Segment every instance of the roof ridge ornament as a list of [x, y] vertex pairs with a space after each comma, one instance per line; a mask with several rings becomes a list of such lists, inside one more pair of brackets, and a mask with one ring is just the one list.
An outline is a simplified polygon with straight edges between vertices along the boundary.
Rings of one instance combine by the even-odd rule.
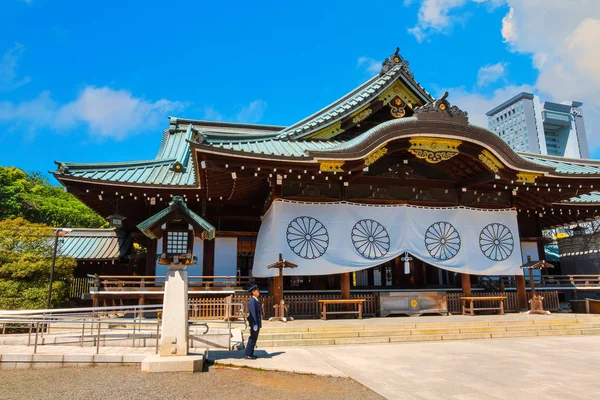
[[394, 53], [389, 57], [382, 62], [382, 68], [379, 74], [381, 76], [385, 74], [389, 71], [396, 66], [400, 66], [400, 70], [404, 72], [412, 78], [414, 78], [414, 74], [410, 70], [408, 61], [404, 60], [404, 59], [399, 53], [400, 50], [398, 46]]
[[447, 100], [449, 93], [446, 91], [440, 99], [415, 108], [414, 112], [418, 119], [425, 119], [429, 120], [434, 119], [458, 118], [453, 122], [466, 124], [468, 121], [468, 113], [462, 110], [455, 105], [451, 105]]

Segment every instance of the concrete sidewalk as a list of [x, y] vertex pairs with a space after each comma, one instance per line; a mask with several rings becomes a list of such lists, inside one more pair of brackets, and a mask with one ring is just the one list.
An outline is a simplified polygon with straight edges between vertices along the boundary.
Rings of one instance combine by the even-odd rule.
[[451, 399], [462, 400], [505, 399], [515, 400], [520, 399], [597, 399], [600, 392], [600, 382], [597, 378], [600, 370], [600, 337], [581, 337], [561, 337], [409, 343], [398, 344], [312, 347], [296, 348], [266, 348], [257, 350], [255, 354], [261, 358], [257, 360], [244, 360], [242, 352], [209, 352], [208, 358], [219, 364], [242, 366], [272, 370], [336, 376], [349, 376], [388, 399]]

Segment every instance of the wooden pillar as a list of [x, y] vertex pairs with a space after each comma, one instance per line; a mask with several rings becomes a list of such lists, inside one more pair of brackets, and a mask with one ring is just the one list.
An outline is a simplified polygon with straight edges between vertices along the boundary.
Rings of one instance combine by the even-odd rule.
[[214, 276], [214, 266], [215, 244], [215, 239], [211, 240], [204, 240], [203, 245], [203, 252], [202, 273], [203, 276]]
[[528, 308], [527, 303], [528, 305], [527, 295], [526, 290], [525, 279], [524, 275], [516, 275], [515, 278], [516, 281], [517, 299], [519, 310], [527, 310]]
[[272, 287], [273, 293], [272, 292], [273, 298], [273, 302], [275, 305], [279, 304], [282, 299], [281, 297], [283, 281], [282, 276], [274, 276], [273, 279], [273, 289]]
[[461, 280], [462, 288], [464, 295], [468, 297], [472, 295], [471, 287], [470, 276], [469, 274], [463, 274], [465, 273], [461, 274]]
[[341, 298], [344, 299], [349, 299], [351, 298], [350, 293], [351, 285], [350, 272], [346, 272], [341, 274]]
[[157, 245], [157, 241], [158, 240], [154, 239], [149, 240], [149, 245], [147, 249], [145, 275], [152, 276], [156, 275], [156, 265]]
[[[282, 299], [281, 294], [283, 291], [283, 281], [281, 274], [273, 277], [272, 282], [270, 279], [269, 286], [269, 295], [273, 296], [273, 304], [278, 305]], [[277, 183], [277, 178], [275, 178], [275, 185], [272, 186], [273, 190], [273, 201], [282, 198], [282, 185]]]

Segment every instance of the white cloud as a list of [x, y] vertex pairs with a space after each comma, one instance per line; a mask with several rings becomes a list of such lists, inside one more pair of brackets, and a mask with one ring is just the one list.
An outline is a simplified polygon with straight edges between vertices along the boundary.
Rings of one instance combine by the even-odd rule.
[[8, 101], [0, 102], [0, 122], [8, 122], [28, 126], [30, 130], [39, 127], [44, 127], [59, 130], [72, 129], [80, 125], [86, 125], [93, 134], [100, 137], [121, 139], [129, 134], [159, 127], [169, 113], [179, 111], [186, 107], [185, 103], [163, 99], [153, 102], [134, 97], [130, 92], [123, 90], [116, 90], [106, 87], [99, 88], [88, 86], [81, 93], [77, 99], [67, 104], [60, 105], [52, 99], [49, 92], [44, 92], [36, 99], [29, 101], [24, 101], [16, 104]]
[[6, 122], [27, 123], [35, 126], [44, 125], [54, 125], [56, 118], [56, 113], [58, 109], [58, 105], [51, 97], [50, 92], [45, 91], [41, 93], [37, 98], [29, 101], [25, 101], [15, 104], [8, 101], [0, 102], [0, 122]]
[[267, 108], [267, 102], [261, 99], [257, 99], [246, 105], [241, 106], [241, 107], [235, 116], [235, 120], [239, 122], [248, 123], [255, 123], [260, 122]]
[[503, 77], [505, 73], [506, 65], [505, 63], [500, 62], [495, 64], [489, 64], [482, 67], [478, 70], [477, 81], [477, 86], [484, 86], [495, 82]]
[[488, 126], [486, 113], [495, 107], [514, 96], [522, 92], [535, 92], [535, 88], [529, 85], [522, 85], [518, 86], [512, 85], [507, 86], [496, 90], [490, 95], [486, 95], [481, 93], [469, 91], [463, 87], [444, 89], [441, 93], [448, 90], [449, 94], [448, 100], [451, 104], [456, 105], [463, 110], [468, 112], [469, 122], [472, 124], [481, 126], [487, 128]]
[[204, 111], [202, 119], [204, 120], [211, 121], [222, 121], [223, 117], [221, 113], [219, 113], [212, 105], [210, 106], [206, 106], [204, 107]]
[[18, 78], [17, 71], [18, 64], [21, 57], [25, 50], [25, 46], [16, 42], [14, 46], [6, 51], [0, 60], [0, 91], [7, 91], [15, 89], [29, 82], [30, 77]]
[[[468, 3], [468, 0], [423, 0], [418, 12], [417, 23], [413, 28], [409, 28], [408, 32], [414, 36], [417, 42], [421, 43], [429, 36], [433, 34], [449, 34], [453, 26], [458, 23], [463, 22], [468, 18], [469, 14], [464, 12], [456, 12], [462, 7]], [[472, 0], [472, 2], [483, 5], [490, 11], [491, 11], [505, 4], [507, 0]], [[407, 5], [406, 1], [403, 5]]]
[[408, 32], [412, 34], [418, 42], [422, 42], [429, 35], [435, 33], [442, 33], [447, 34], [450, 30], [454, 23], [458, 20], [459, 16], [449, 14], [455, 9], [463, 6], [468, 0], [423, 0], [418, 12], [417, 23], [414, 28], [409, 28]]
[[376, 74], [380, 72], [382, 67], [382, 62], [371, 58], [369, 57], [363, 56], [358, 58], [357, 63], [357, 68], [364, 68], [364, 70], [370, 74]]
[[239, 105], [235, 107], [234, 113], [225, 115], [217, 110], [212, 105], [204, 107], [203, 119], [209, 121], [231, 121], [243, 123], [257, 123], [261, 121], [267, 108], [267, 102], [261, 99], [257, 99], [245, 105]]

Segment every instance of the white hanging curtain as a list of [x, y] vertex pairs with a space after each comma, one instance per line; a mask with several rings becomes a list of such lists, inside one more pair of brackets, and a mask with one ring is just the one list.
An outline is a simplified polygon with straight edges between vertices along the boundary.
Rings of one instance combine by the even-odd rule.
[[381, 264], [407, 252], [427, 263], [446, 270], [477, 275], [522, 275], [520, 243], [515, 210], [483, 210], [460, 207], [439, 208], [402, 205], [370, 205], [344, 202], [334, 203], [312, 203], [278, 200], [273, 202], [263, 219], [257, 241], [253, 270], [253, 276], [260, 277], [274, 276], [278, 271], [267, 270], [266, 266], [278, 260], [279, 252], [285, 259], [299, 265], [292, 271], [283, 270], [286, 275], [322, 275], [357, 271]]

